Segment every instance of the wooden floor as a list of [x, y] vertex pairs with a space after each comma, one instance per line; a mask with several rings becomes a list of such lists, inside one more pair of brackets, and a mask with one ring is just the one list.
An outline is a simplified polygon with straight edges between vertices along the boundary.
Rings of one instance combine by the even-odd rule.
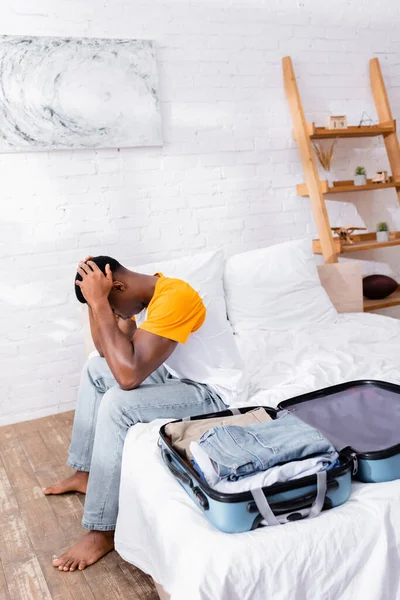
[[140, 571], [122, 560], [114, 550], [96, 564], [82, 572], [62, 573], [50, 565], [52, 556], [66, 550], [84, 531], [80, 524], [83, 510], [84, 494], [69, 494], [62, 496], [45, 497], [41, 489], [73, 472], [65, 464], [74, 413], [70, 412], [41, 419], [0, 428], [0, 600], [157, 600], [158, 596], [150, 579]]

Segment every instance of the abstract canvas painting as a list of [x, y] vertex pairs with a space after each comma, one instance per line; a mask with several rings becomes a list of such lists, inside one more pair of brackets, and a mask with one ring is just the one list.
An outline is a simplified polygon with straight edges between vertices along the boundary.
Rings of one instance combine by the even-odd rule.
[[161, 123], [159, 107], [155, 53], [153, 41], [144, 40], [37, 37], [17, 36], [0, 36], [0, 152], [35, 151], [39, 150], [147, 146], [161, 145]]

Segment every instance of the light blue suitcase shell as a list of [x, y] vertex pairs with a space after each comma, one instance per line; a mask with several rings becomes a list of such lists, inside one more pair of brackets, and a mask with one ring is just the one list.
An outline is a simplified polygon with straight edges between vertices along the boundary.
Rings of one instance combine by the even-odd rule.
[[358, 457], [358, 470], [357, 477], [360, 481], [377, 483], [391, 481], [398, 479], [400, 479], [400, 456], [398, 448], [395, 455], [388, 457], [379, 459], [375, 457], [371, 459]]
[[[256, 502], [251, 492], [232, 494], [221, 493], [209, 487], [206, 483], [170, 444], [164, 426], [160, 430], [160, 443], [163, 459], [167, 467], [202, 511], [208, 520], [220, 530], [230, 533], [238, 533], [248, 531], [265, 524], [265, 513]], [[268, 506], [280, 523], [306, 518], [315, 505], [319, 489], [316, 474], [300, 479], [263, 488], [263, 496]], [[354, 462], [351, 455], [345, 453], [340, 457], [341, 465], [327, 472], [326, 490], [318, 511], [333, 508], [345, 502], [349, 497], [351, 489], [351, 479]], [[220, 412], [191, 418], [191, 420], [211, 418], [217, 415], [224, 416], [232, 414], [230, 410]], [[277, 410], [263, 407], [271, 416], [276, 417]], [[240, 412], [245, 412], [259, 407], [247, 407]]]
[[[249, 492], [238, 494], [221, 494], [210, 488], [201, 480], [195, 471], [191, 469], [162, 441], [161, 443], [163, 460], [185, 490], [212, 524], [220, 530], [229, 533], [239, 533], [249, 531], [262, 524], [263, 518], [256, 506], [253, 498]], [[316, 476], [311, 476], [290, 483], [289, 490], [283, 489], [289, 484], [277, 484], [264, 489], [269, 504], [273, 509], [275, 505], [287, 506], [284, 518], [289, 521], [297, 519], [296, 515], [300, 515], [299, 506], [303, 508], [311, 506], [317, 491]], [[331, 471], [325, 503], [325, 509], [332, 508], [344, 503], [350, 497], [351, 485], [352, 460], [345, 459], [344, 465]]]
[[[287, 411], [292, 412], [298, 417], [321, 431], [332, 443], [340, 453], [340, 466], [327, 472], [327, 486], [323, 506], [324, 510], [336, 507], [346, 502], [350, 495], [352, 475], [363, 482], [382, 482], [400, 479], [400, 386], [381, 381], [363, 380], [350, 382], [309, 393], [281, 403], [277, 411], [268, 407], [262, 407], [274, 418]], [[160, 430], [160, 444], [164, 461], [168, 468], [211, 523], [220, 530], [231, 533], [245, 532], [265, 524], [264, 502], [280, 522], [289, 522], [307, 517], [320, 491], [316, 475], [264, 488], [258, 497], [262, 504], [256, 502], [251, 492], [236, 494], [223, 494], [211, 489], [171, 446], [164, 426]], [[231, 414], [230, 410], [191, 418], [200, 419]], [[249, 407], [239, 412], [246, 412], [258, 407]]]

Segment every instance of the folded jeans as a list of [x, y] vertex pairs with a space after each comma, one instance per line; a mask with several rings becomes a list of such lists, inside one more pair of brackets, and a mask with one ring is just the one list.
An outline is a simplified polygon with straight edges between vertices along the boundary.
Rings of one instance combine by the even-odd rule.
[[201, 448], [198, 443], [194, 442], [191, 445], [191, 450], [194, 458], [193, 465], [196, 470], [200, 473], [208, 484], [216, 490], [225, 493], [238, 493], [269, 486], [278, 483], [290, 481], [315, 474], [321, 471], [330, 469], [339, 464], [337, 453], [329, 453], [320, 455], [275, 466], [265, 471], [260, 472], [241, 478], [236, 481], [231, 481], [227, 479], [219, 480], [214, 468], [210, 459]]
[[213, 462], [218, 479], [226, 479], [234, 480], [261, 471], [265, 471], [276, 465], [294, 461], [317, 455], [336, 453], [335, 448], [318, 430], [308, 425], [293, 415], [287, 413], [278, 419], [263, 423], [252, 424], [244, 427], [232, 426], [217, 426], [203, 434], [198, 443], [201, 448]]

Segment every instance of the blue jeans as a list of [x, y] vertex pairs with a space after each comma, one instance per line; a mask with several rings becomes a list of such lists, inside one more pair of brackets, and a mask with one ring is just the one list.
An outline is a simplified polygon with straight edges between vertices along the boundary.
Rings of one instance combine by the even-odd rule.
[[149, 422], [157, 418], [182, 418], [226, 409], [226, 406], [219, 397], [204, 385], [189, 381], [172, 378], [164, 367], [160, 367], [138, 388], [128, 391], [121, 390], [110, 371], [105, 359], [96, 356], [89, 359], [84, 368], [81, 377], [68, 460], [70, 466], [80, 471], [90, 472], [82, 524], [85, 529], [107, 531], [115, 529], [118, 509], [121, 464], [124, 441], [129, 428], [139, 422]]
[[308, 425], [292, 415], [287, 414], [276, 420], [243, 426], [218, 426], [203, 434], [199, 441], [200, 446], [212, 460], [220, 479], [226, 478], [235, 479], [260, 471], [264, 471], [278, 464], [289, 462], [317, 454], [335, 453], [335, 449], [329, 441], [316, 429]]

